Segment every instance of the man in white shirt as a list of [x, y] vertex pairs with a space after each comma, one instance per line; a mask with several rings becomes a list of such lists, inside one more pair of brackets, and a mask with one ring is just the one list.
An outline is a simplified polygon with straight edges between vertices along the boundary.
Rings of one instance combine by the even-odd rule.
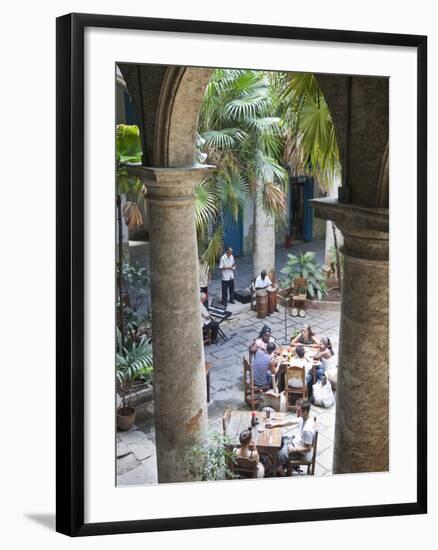
[[222, 301], [225, 308], [227, 305], [227, 288], [228, 290], [230, 299], [230, 303], [234, 304], [234, 274], [236, 266], [235, 261], [233, 255], [233, 251], [231, 247], [227, 247], [225, 254], [221, 257], [219, 265], [219, 270], [221, 271], [222, 279]]
[[281, 449], [278, 453], [279, 466], [277, 472], [281, 476], [285, 476], [285, 467], [289, 459], [303, 459], [310, 460], [312, 455], [312, 447], [316, 429], [314, 419], [309, 416], [311, 404], [308, 400], [301, 399], [296, 402], [296, 412], [298, 420], [287, 421], [266, 425], [267, 428], [290, 426], [298, 424], [299, 432], [299, 436], [283, 436]]
[[212, 343], [215, 344], [217, 343], [217, 338], [219, 327], [219, 323], [211, 318], [210, 314], [204, 304], [207, 299], [206, 293], [201, 293], [200, 298], [201, 304], [200, 302], [201, 317], [203, 328], [210, 329], [212, 333]]
[[270, 286], [272, 286], [272, 283], [267, 275], [266, 271], [262, 269], [260, 276], [257, 277], [255, 283], [255, 290], [261, 290], [265, 289]]

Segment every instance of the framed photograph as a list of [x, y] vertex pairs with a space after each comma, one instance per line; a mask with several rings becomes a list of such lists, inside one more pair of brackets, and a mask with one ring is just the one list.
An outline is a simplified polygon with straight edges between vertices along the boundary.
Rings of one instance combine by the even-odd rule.
[[201, 528], [427, 513], [426, 324], [426, 192], [427, 38], [423, 36], [70, 13], [57, 19], [57, 531], [72, 536]]

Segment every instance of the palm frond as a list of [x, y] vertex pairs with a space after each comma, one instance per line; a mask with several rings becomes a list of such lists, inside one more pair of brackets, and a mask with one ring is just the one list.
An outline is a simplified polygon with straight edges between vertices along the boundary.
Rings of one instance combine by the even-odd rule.
[[204, 180], [195, 187], [194, 192], [195, 200], [194, 204], [195, 214], [195, 223], [197, 231], [199, 231], [203, 228], [207, 228], [209, 224], [213, 222], [216, 217], [218, 212], [217, 202], [217, 194], [215, 193], [214, 184], [211, 180]]
[[223, 250], [223, 243], [224, 233], [222, 224], [219, 224], [211, 235], [209, 235], [208, 240], [205, 244], [205, 248], [201, 254], [201, 260], [206, 262], [212, 270], [214, 268], [219, 257]]

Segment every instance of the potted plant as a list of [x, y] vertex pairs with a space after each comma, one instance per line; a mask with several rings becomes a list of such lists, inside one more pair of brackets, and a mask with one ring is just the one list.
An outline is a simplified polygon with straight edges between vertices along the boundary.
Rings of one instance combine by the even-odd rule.
[[145, 338], [138, 343], [132, 340], [127, 346], [121, 347], [116, 355], [116, 375], [122, 399], [122, 405], [117, 411], [117, 424], [120, 430], [129, 430], [135, 422], [136, 410], [130, 406], [130, 396], [135, 382], [141, 378], [150, 379], [152, 374], [152, 347], [148, 340]]
[[307, 289], [301, 289], [308, 294], [308, 298], [316, 298], [321, 301], [323, 295], [327, 293], [324, 277], [321, 271], [321, 267], [315, 262], [316, 253], [309, 251], [304, 253], [300, 251], [299, 257], [288, 253], [288, 260], [286, 266], [279, 271], [286, 276], [280, 282], [281, 287], [291, 289], [296, 278], [303, 278], [307, 279]]

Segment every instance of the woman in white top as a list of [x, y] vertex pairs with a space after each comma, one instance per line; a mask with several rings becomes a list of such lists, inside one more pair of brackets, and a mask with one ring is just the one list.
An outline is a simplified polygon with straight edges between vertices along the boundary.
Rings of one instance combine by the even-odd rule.
[[[321, 337], [318, 351], [314, 355], [314, 360], [319, 360], [321, 363], [321, 367], [325, 373], [326, 369], [334, 364], [334, 351], [329, 337]], [[321, 376], [317, 378], [323, 378]]]
[[[316, 376], [317, 380], [322, 380], [325, 375], [325, 371], [330, 367], [331, 367], [335, 364], [334, 351], [331, 343], [330, 338], [322, 336], [320, 340], [319, 347], [318, 351], [315, 354], [313, 359], [316, 361], [320, 360], [320, 365], [316, 367]], [[308, 387], [309, 399], [313, 399], [312, 391], [313, 379], [311, 374], [307, 377]]]
[[[308, 376], [308, 375], [312, 376], [310, 372], [312, 367], [311, 363], [305, 356], [305, 351], [303, 346], [298, 346], [295, 350], [296, 355], [291, 360], [289, 365], [294, 366], [304, 367], [305, 369], [306, 381]], [[294, 379], [290, 379], [288, 382], [289, 387], [302, 387], [298, 380]]]

